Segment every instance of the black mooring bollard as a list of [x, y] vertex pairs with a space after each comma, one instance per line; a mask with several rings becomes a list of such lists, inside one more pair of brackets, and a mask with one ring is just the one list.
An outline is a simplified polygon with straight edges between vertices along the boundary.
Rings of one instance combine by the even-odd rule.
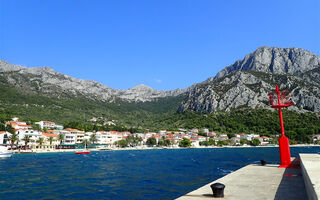
[[212, 190], [213, 194], [213, 197], [224, 197], [224, 191], [225, 185], [220, 183], [215, 183], [210, 186]]
[[264, 160], [260, 160], [262, 166], [266, 165], [266, 161]]

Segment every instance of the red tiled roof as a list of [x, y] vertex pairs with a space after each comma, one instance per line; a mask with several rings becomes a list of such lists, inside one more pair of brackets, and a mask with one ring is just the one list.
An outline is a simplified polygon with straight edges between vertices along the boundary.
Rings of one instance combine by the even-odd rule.
[[58, 137], [58, 135], [57, 134], [49, 133], [42, 133], [43, 136], [50, 137]]

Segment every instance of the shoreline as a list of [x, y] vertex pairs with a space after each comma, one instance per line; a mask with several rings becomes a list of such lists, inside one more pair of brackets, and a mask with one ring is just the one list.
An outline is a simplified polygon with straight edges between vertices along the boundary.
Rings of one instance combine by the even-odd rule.
[[[133, 150], [150, 150], [175, 149], [204, 149], [233, 148], [269, 148], [280, 147], [277, 145], [273, 145], [275, 146], [220, 146], [214, 146], [186, 147], [188, 148], [180, 147], [136, 147], [116, 148], [96, 149], [87, 149], [90, 151], [114, 151]], [[21, 150], [20, 152], [18, 151], [13, 151], [14, 154], [24, 154], [43, 153], [56, 153], [75, 152], [83, 149], [58, 149], [40, 150], [36, 150], [27, 151]], [[306, 144], [300, 144], [296, 145], [290, 145], [290, 147], [320, 147], [320, 145]]]

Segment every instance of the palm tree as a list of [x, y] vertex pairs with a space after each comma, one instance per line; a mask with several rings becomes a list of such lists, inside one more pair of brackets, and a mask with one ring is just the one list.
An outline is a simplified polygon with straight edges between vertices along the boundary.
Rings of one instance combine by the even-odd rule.
[[92, 134], [90, 137], [89, 141], [93, 144], [98, 141], [97, 136], [96, 138], [96, 134]]
[[10, 140], [11, 146], [11, 150], [13, 147], [14, 143], [19, 141], [18, 135], [14, 132], [10, 134], [12, 135], [8, 137], [9, 142]]
[[40, 147], [41, 149], [41, 147], [44, 142], [44, 138], [42, 137], [40, 137], [37, 142], [39, 143]]
[[85, 149], [90, 143], [88, 139], [84, 139], [82, 143], [84, 146]]
[[54, 140], [54, 139], [51, 135], [48, 140], [49, 140], [50, 145], [52, 145], [52, 143]]
[[58, 140], [60, 141], [60, 148], [61, 150], [63, 139], [64, 141], [64, 134], [60, 133], [62, 134], [59, 134]]
[[31, 136], [29, 135], [25, 135], [23, 139], [22, 139], [25, 143], [25, 150], [27, 148], [27, 144], [30, 142], [31, 138]]

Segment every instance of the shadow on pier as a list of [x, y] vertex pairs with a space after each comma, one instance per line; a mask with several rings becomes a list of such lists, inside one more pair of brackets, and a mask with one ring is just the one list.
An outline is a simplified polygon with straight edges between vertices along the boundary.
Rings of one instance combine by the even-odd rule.
[[301, 170], [300, 165], [300, 160], [296, 157], [292, 162], [293, 168], [286, 168], [282, 177], [282, 179], [278, 188], [275, 196], [275, 200], [300, 200], [307, 199], [307, 195]]

